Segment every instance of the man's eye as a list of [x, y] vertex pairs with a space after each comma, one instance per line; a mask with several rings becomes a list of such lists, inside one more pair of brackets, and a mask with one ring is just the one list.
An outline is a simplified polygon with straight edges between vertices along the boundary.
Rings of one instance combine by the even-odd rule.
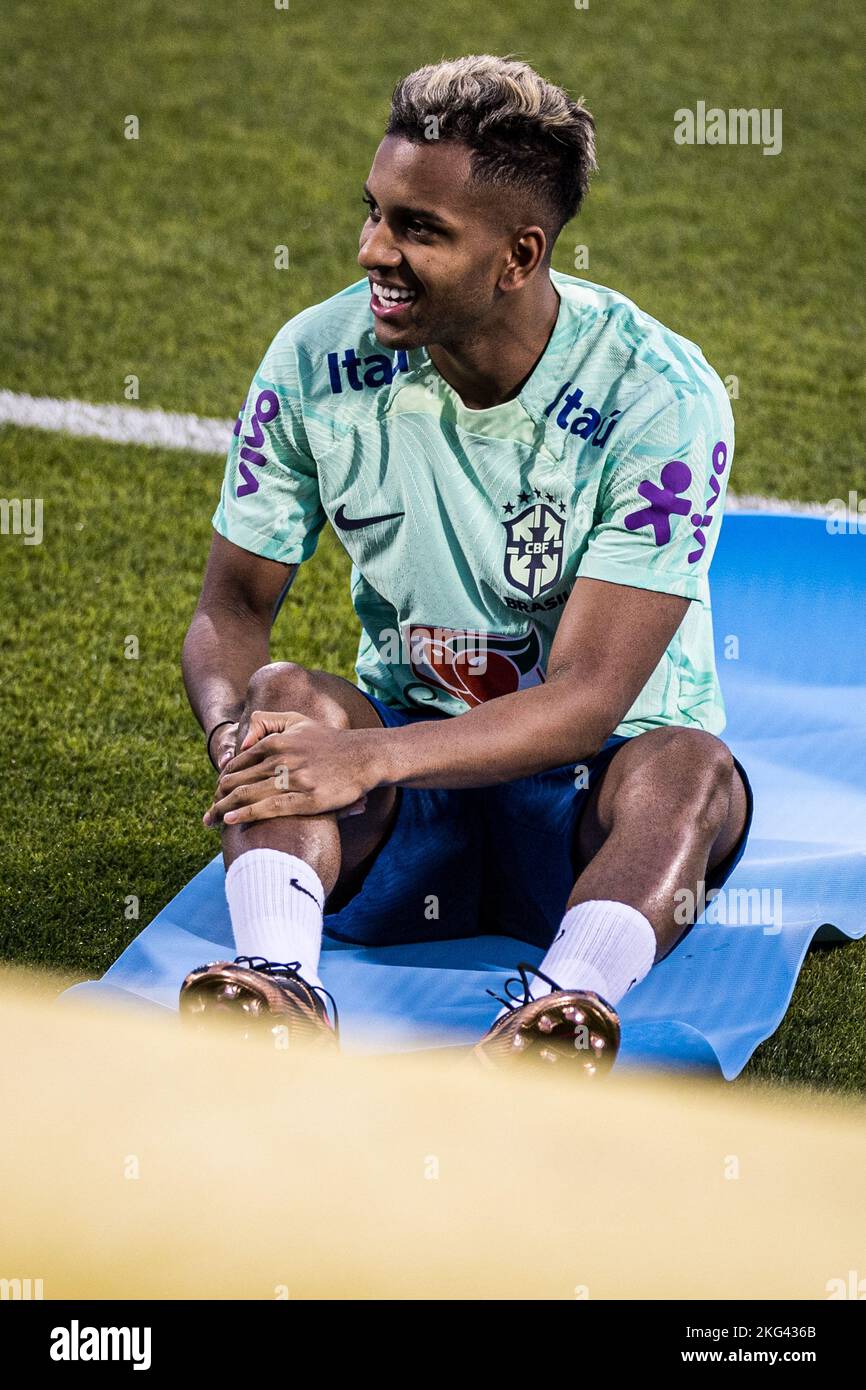
[[371, 198], [364, 196], [362, 200], [368, 210], [369, 215], [373, 217], [375, 210], [375, 204]]

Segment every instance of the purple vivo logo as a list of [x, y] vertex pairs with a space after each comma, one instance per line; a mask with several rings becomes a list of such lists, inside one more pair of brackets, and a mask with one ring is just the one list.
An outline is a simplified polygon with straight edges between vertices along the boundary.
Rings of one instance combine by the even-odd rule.
[[694, 505], [686, 494], [692, 483], [692, 473], [687, 464], [680, 460], [670, 460], [662, 467], [658, 483], [647, 479], [638, 484], [637, 493], [649, 504], [628, 514], [623, 521], [626, 528], [632, 532], [652, 525], [656, 547], [666, 544], [671, 540], [671, 517], [691, 513], [690, 519], [697, 547], [687, 555], [688, 563], [696, 563], [706, 548], [706, 531], [713, 519], [712, 509], [721, 493], [718, 477], [725, 470], [728, 454], [724, 441], [718, 441], [713, 448], [712, 463], [714, 472], [709, 479], [710, 497], [705, 500], [702, 511], [692, 510]]
[[714, 447], [712, 455], [713, 473], [710, 477], [709, 482], [711, 496], [705, 501], [703, 512], [696, 512], [691, 516], [694, 538], [699, 546], [686, 556], [690, 564], [696, 562], [703, 554], [706, 544], [705, 530], [711, 523], [713, 518], [711, 510], [720, 495], [721, 487], [717, 477], [724, 472], [727, 462], [727, 447], [723, 441], [718, 441]]
[[642, 481], [637, 488], [638, 494], [650, 504], [626, 516], [624, 523], [627, 529], [632, 531], [651, 525], [654, 531], [655, 543], [658, 547], [667, 543], [671, 536], [671, 515], [684, 515], [690, 511], [691, 504], [687, 498], [680, 496], [691, 485], [692, 472], [684, 462], [672, 459], [663, 466], [660, 476], [661, 486], [649, 480]]
[[[264, 433], [263, 426], [274, 420], [279, 413], [280, 407], [278, 398], [273, 390], [263, 390], [257, 397], [250, 425], [250, 432], [243, 437], [243, 443], [240, 450], [238, 470], [243, 480], [236, 488], [236, 494], [238, 498], [253, 494], [259, 489], [259, 482], [248, 466], [263, 467], [267, 461], [265, 454], [259, 451], [264, 441]], [[240, 436], [243, 423], [243, 408], [234, 429], [235, 436]]]

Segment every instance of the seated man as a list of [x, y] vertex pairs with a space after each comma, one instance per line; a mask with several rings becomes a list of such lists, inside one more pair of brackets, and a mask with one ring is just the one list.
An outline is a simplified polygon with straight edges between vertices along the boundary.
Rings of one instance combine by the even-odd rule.
[[[621, 295], [550, 268], [557, 234], [579, 209], [595, 164], [592, 115], [522, 62], [477, 55], [420, 69], [399, 82], [363, 196], [368, 209], [358, 258], [367, 278], [297, 315], [278, 332], [255, 377], [232, 440], [202, 594], [184, 645], [183, 677], [220, 780], [205, 823], [222, 828], [227, 894], [239, 958], [191, 971], [181, 993], [185, 1013], [224, 1009], [330, 1043], [335, 1036], [318, 971], [323, 928], [364, 946], [496, 932], [547, 949], [538, 971], [519, 964], [523, 994], [512, 992], [476, 1053], [484, 1060], [574, 1061], [580, 1075], [609, 1067], [620, 1041], [616, 1004], [672, 948], [742, 855], [752, 816], [745, 773], [718, 736], [726, 720], [714, 662], [708, 571], [719, 533], [733, 450], [733, 419], [723, 386], [696, 346], [663, 326]], [[335, 675], [269, 659], [269, 629], [300, 562], [310, 558], [327, 517], [352, 559], [352, 597], [362, 630], [355, 686]], [[678, 911], [684, 889], [694, 892], [694, 912]]]

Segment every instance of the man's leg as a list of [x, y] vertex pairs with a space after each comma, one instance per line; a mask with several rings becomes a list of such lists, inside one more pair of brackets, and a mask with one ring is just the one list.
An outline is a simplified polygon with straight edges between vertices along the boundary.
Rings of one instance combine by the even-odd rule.
[[566, 906], [594, 900], [619, 900], [642, 912], [652, 924], [657, 943], [655, 961], [668, 954], [691, 922], [677, 920], [675, 894], [684, 888], [696, 894], [700, 883], [732, 852], [746, 827], [747, 793], [729, 748], [713, 734], [682, 728], [664, 728], [638, 735], [619, 747], [589, 798], [578, 831], [578, 855], [583, 866]]
[[[341, 875], [349, 876], [377, 849], [389, 826], [396, 798], [395, 788], [380, 788], [369, 794], [365, 812], [338, 820], [336, 814], [282, 817], [244, 825], [225, 825], [221, 833], [226, 870], [242, 853], [259, 848], [270, 848], [298, 856], [315, 869], [327, 896]], [[309, 670], [292, 662], [276, 662], [257, 670], [250, 681], [238, 730], [238, 747], [246, 734], [252, 713], [257, 710], [295, 711], [336, 728], [373, 728], [382, 726], [374, 706], [346, 679], [321, 671]]]
[[712, 734], [674, 727], [653, 730], [628, 740], [616, 750], [590, 793], [578, 829], [578, 858], [583, 867], [570, 894], [562, 923], [536, 974], [524, 969], [525, 1003], [504, 1010], [474, 1051], [485, 1063], [509, 1062], [516, 1055], [530, 1055], [548, 1064], [570, 1056], [590, 1076], [611, 1063], [617, 1053], [620, 1031], [615, 1005], [673, 946], [701, 910], [700, 900], [688, 921], [679, 920], [677, 891], [687, 889], [698, 898], [700, 882], [734, 850], [745, 828], [748, 806], [745, 788], [729, 749]]
[[[303, 978], [317, 984], [324, 904], [338, 881], [345, 884], [376, 851], [388, 831], [395, 808], [396, 790], [384, 787], [369, 794], [364, 812], [340, 818], [334, 813], [311, 816], [286, 816], [243, 825], [225, 825], [222, 832], [227, 894], [239, 954], [281, 961], [300, 960]], [[250, 680], [238, 733], [238, 745], [243, 740], [254, 710], [295, 711], [337, 728], [367, 728], [381, 725], [375, 709], [355, 687], [340, 677], [280, 661], [259, 669]]]
[[[560, 930], [540, 969], [568, 987], [593, 989], [614, 1005], [654, 964], [669, 953], [702, 909], [699, 884], [732, 852], [746, 827], [747, 793], [729, 749], [721, 740], [703, 731], [672, 727], [647, 731], [620, 746], [590, 794], [579, 825], [577, 847], [582, 869], [570, 895]], [[686, 909], [683, 889], [694, 895], [695, 912]]]

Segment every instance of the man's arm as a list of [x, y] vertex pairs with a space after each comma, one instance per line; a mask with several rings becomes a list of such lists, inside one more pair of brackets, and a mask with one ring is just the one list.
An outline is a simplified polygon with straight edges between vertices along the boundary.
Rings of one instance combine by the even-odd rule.
[[[491, 785], [571, 763], [581, 763], [598, 751], [637, 698], [676, 632], [690, 601], [680, 596], [592, 579], [578, 579], [560, 620], [544, 685], [499, 697], [458, 716], [381, 730], [332, 729], [294, 712], [254, 713], [245, 746], [225, 766], [206, 824], [259, 820], [281, 815], [321, 814], [350, 805], [379, 785], [399, 785], [428, 788], [455, 788]], [[255, 780], [250, 784], [249, 768], [256, 768]], [[289, 772], [288, 790], [282, 776]]]
[[449, 720], [422, 722], [371, 736], [380, 741], [376, 753], [384, 783], [427, 788], [473, 787], [508, 781], [561, 765], [585, 761], [599, 750], [639, 695], [681, 623], [690, 601], [679, 596], [579, 577], [564, 610], [551, 651], [546, 684], [495, 699]]
[[[269, 636], [279, 603], [294, 577], [298, 566], [284, 564], [247, 552], [214, 532], [200, 597], [186, 635], [182, 655], [182, 672], [190, 704], [206, 735], [225, 719], [236, 723], [242, 711], [246, 689], [254, 672], [269, 661]], [[212, 745], [216, 763], [220, 737], [218, 733]]]
[[682, 621], [690, 601], [701, 600], [722, 517], [733, 448], [733, 419], [722, 381], [703, 367], [692, 384], [671, 395], [670, 383], [662, 379], [642, 399], [628, 436], [610, 453], [599, 488], [592, 532], [553, 644], [545, 686], [502, 697], [443, 724], [420, 724], [396, 730], [388, 746], [387, 780], [428, 787], [482, 785], [585, 759], [603, 744], [640, 694]]

